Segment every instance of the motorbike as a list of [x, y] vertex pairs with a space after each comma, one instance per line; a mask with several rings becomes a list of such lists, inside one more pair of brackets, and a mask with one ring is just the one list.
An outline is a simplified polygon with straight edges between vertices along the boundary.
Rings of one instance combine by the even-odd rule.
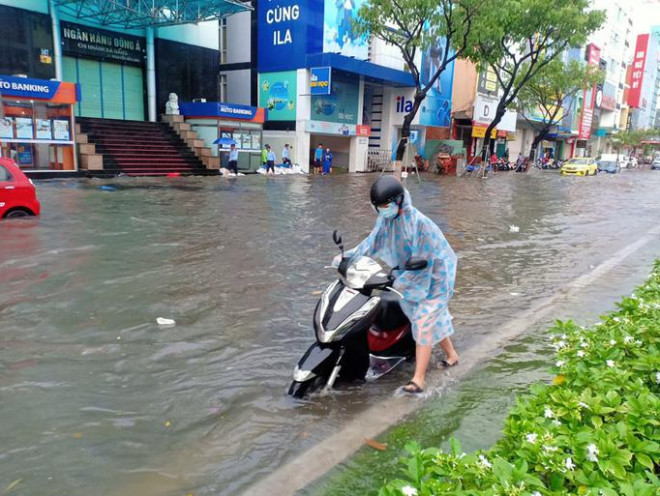
[[401, 363], [415, 357], [415, 346], [409, 321], [403, 312], [399, 302], [403, 296], [392, 287], [396, 279], [395, 272], [424, 270], [428, 265], [428, 261], [420, 258], [412, 258], [402, 267], [394, 267], [387, 271], [374, 259], [364, 256], [353, 259], [345, 257], [342, 239], [338, 232], [334, 231], [333, 240], [341, 252], [341, 261], [337, 267], [338, 279], [329, 285], [320, 298], [313, 313], [313, 328], [316, 339], [295, 366], [288, 394], [296, 398], [302, 398], [315, 391], [332, 389], [338, 381], [372, 381], [390, 372]]

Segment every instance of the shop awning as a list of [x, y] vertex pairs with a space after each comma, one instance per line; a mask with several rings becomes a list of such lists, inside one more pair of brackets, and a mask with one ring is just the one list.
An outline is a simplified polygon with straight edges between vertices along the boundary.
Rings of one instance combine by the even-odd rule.
[[364, 77], [365, 81], [388, 86], [399, 87], [415, 87], [414, 79], [410, 73], [377, 65], [367, 61], [360, 60], [334, 53], [318, 53], [306, 55], [306, 64], [307, 68], [318, 67], [330, 67], [335, 70]]
[[207, 21], [222, 18], [243, 11], [252, 10], [250, 3], [236, 0], [68, 0], [55, 0], [58, 10], [79, 19], [87, 19], [98, 23], [104, 26], [126, 29], [177, 25]]

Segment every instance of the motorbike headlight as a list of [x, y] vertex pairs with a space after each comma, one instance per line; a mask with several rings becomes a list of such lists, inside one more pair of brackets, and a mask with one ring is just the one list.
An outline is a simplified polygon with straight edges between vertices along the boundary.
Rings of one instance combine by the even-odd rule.
[[315, 377], [315, 375], [312, 371], [308, 370], [301, 370], [298, 365], [294, 368], [293, 377], [294, 381], [301, 382], [305, 382]]
[[380, 298], [376, 297], [373, 297], [366, 302], [362, 307], [351, 315], [334, 329], [330, 331], [325, 330], [321, 322], [317, 322], [317, 336], [320, 342], [324, 343], [328, 343], [339, 340], [348, 333], [354, 324], [358, 322], [366, 316], [378, 305]]

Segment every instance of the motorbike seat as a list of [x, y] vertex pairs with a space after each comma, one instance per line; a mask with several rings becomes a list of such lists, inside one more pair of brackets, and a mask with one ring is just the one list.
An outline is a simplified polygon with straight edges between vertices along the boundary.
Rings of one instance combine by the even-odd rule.
[[409, 322], [406, 316], [403, 312], [400, 305], [400, 297], [396, 293], [387, 291], [382, 293], [379, 305], [379, 309], [375, 321], [375, 325], [381, 330], [387, 331], [398, 328], [409, 323]]

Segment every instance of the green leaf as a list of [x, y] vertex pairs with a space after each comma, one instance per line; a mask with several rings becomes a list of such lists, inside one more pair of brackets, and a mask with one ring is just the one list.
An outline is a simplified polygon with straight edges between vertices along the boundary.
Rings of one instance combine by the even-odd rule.
[[641, 453], [639, 453], [635, 455], [635, 456], [638, 462], [639, 463], [650, 470], [653, 471], [654, 467], [653, 461], [651, 459], [648, 455]]

